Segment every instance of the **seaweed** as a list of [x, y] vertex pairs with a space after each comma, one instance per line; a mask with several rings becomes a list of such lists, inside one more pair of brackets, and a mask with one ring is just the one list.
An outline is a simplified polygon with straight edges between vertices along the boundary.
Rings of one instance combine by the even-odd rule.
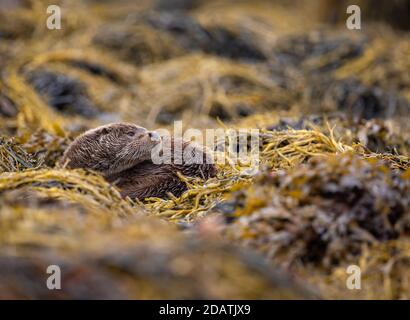
[[343, 262], [353, 262], [361, 254], [363, 245], [385, 242], [409, 235], [410, 193], [409, 170], [400, 172], [390, 169], [379, 160], [362, 159], [353, 154], [346, 153], [342, 155], [312, 158], [308, 163], [297, 166], [293, 170], [281, 171], [274, 174], [262, 173], [248, 192], [239, 191], [234, 198], [237, 204], [235, 214], [237, 218], [233, 223], [227, 226], [226, 231], [231, 238], [257, 248], [276, 261], [288, 266], [298, 263], [319, 265], [329, 270]]
[[2, 22], [0, 25], [0, 39], [4, 40], [14, 40], [21, 37], [30, 37], [34, 33], [35, 29], [35, 22], [29, 10], [19, 9], [18, 11], [10, 10], [12, 11], [0, 10], [0, 19]]
[[[89, 197], [85, 196], [74, 206], [67, 206], [63, 198], [52, 205], [41, 204], [41, 196], [33, 194], [28, 207], [23, 204], [2, 205], [0, 211], [1, 283], [0, 298], [94, 299], [99, 298], [146, 299], [155, 298], [279, 298], [283, 299], [302, 298], [317, 298], [316, 294], [306, 286], [299, 284], [283, 271], [274, 271], [259, 257], [253, 254], [244, 252], [232, 246], [218, 242], [210, 243], [182, 234], [174, 227], [161, 221], [138, 214], [138, 209], [123, 218], [109, 213], [118, 212], [118, 208], [105, 208], [99, 200], [99, 207], [88, 206]], [[61, 290], [49, 290], [43, 283], [44, 275], [49, 265], [57, 265], [64, 270], [62, 278], [64, 285]], [[48, 175], [47, 179], [58, 180], [70, 179], [65, 184], [86, 186], [93, 179], [82, 176], [78, 171], [77, 178], [72, 178], [72, 172], [65, 175]], [[23, 191], [22, 183], [18, 183], [16, 191]], [[105, 183], [98, 178], [93, 188], [98, 187], [98, 182]], [[27, 183], [33, 176], [24, 176]], [[17, 252], [11, 255], [12, 248], [18, 248]], [[110, 198], [111, 202], [119, 202], [114, 198]], [[203, 259], [207, 260], [210, 264], [203, 264]], [[2, 192], [0, 200], [4, 197]]]
[[30, 168], [35, 168], [37, 165], [37, 160], [33, 155], [29, 153], [12, 139], [8, 139], [4, 137], [0, 137], [0, 173], [14, 171], [18, 171]]
[[357, 121], [348, 116], [343, 112], [338, 112], [326, 114], [314, 114], [301, 116], [293, 111], [279, 112], [269, 112], [247, 117], [237, 123], [237, 127], [245, 127], [252, 126], [271, 131], [286, 131], [290, 129], [299, 130], [317, 130], [326, 133], [329, 127], [333, 128], [333, 133], [337, 140], [342, 140], [346, 144], [350, 145], [359, 144], [366, 149], [367, 153], [391, 154], [392, 156], [409, 155], [410, 148], [409, 131], [402, 127], [400, 123], [394, 119], [373, 119], [369, 120], [361, 119]]
[[[409, 68], [410, 47], [408, 34], [392, 29], [390, 25], [369, 23], [358, 33], [316, 19], [317, 8], [329, 13], [327, 5], [262, 1], [86, 1], [54, 2], [64, 7], [61, 30], [48, 30], [45, 22], [48, 2], [41, 0], [9, 4], [6, 12], [1, 2], [0, 37], [0, 298], [166, 298], [170, 299], [197, 298], [310, 298], [409, 299], [409, 205], [410, 132], [408, 124], [410, 93]], [[236, 159], [238, 151], [218, 142], [213, 152], [226, 161], [217, 165], [217, 176], [207, 180], [181, 176], [188, 189], [180, 197], [148, 198], [138, 202], [122, 198], [116, 188], [95, 172], [67, 169], [59, 161], [68, 144], [83, 131], [113, 121], [130, 121], [151, 130], [163, 126], [169, 129], [175, 120], [183, 120], [184, 128], [261, 129], [246, 136], [259, 142], [259, 164]], [[44, 285], [44, 272], [49, 264], [58, 264], [65, 270], [63, 276], [64, 290], [49, 291]], [[361, 290], [346, 290], [346, 267], [352, 264], [360, 266], [364, 285]], [[383, 0], [381, 5], [385, 12], [374, 13], [365, 0], [360, 1], [377, 20], [390, 21], [393, 8]], [[395, 26], [403, 28], [402, 12]]]
[[[193, 54], [144, 67], [140, 74], [140, 85], [138, 91], [138, 99], [144, 110], [150, 110], [146, 121], [151, 125], [157, 121], [174, 120], [181, 118], [181, 114], [193, 116], [199, 114], [214, 117], [220, 117], [226, 120], [233, 120], [241, 116], [244, 108], [254, 112], [265, 109], [288, 109], [292, 98], [292, 94], [276, 86], [275, 82], [270, 78], [268, 73], [261, 70], [256, 70], [246, 64], [201, 54]], [[156, 86], [157, 82], [161, 82], [162, 86]]]
[[147, 26], [139, 24], [134, 26], [132, 25], [119, 26], [115, 25], [111, 26], [104, 26], [98, 30], [92, 40], [94, 44], [107, 49], [113, 52], [126, 61], [138, 65], [148, 64], [157, 61], [165, 60], [178, 55], [182, 54], [183, 51], [174, 44], [171, 37], [165, 34], [162, 34]]

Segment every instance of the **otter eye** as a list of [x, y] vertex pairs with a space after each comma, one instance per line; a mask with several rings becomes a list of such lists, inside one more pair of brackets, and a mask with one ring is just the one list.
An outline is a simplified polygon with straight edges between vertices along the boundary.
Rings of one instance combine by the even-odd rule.
[[130, 137], [133, 137], [137, 134], [135, 132], [131, 131], [126, 134]]

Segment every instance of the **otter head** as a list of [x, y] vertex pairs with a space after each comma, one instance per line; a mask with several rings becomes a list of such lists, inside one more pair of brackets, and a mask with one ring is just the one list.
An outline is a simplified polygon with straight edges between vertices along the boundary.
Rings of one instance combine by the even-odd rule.
[[117, 123], [103, 126], [87, 131], [75, 139], [65, 152], [61, 161], [64, 165], [67, 163], [67, 168], [82, 168], [91, 169], [101, 173], [106, 176], [117, 173], [130, 168], [141, 162], [151, 159], [151, 151], [161, 140], [159, 134], [154, 131], [148, 131], [147, 129], [128, 123]]

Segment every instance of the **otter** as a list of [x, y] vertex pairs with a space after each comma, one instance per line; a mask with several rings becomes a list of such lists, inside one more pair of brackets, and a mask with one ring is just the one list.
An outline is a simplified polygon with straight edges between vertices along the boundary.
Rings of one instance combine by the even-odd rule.
[[[178, 172], [185, 176], [207, 179], [216, 175], [216, 167], [212, 164], [207, 162], [207, 153], [198, 145], [192, 142], [175, 139], [159, 135], [158, 133], [130, 123], [114, 123], [89, 130], [79, 136], [69, 145], [60, 162], [70, 168], [81, 168], [93, 170], [103, 175], [106, 180], [119, 188], [122, 196], [140, 200], [150, 197], [167, 198], [171, 194], [178, 197], [187, 189], [186, 185], [178, 176]], [[152, 160], [153, 149], [159, 150], [158, 156], [164, 155], [162, 164]], [[175, 156], [174, 151], [179, 142], [183, 157]], [[203, 161], [192, 161], [195, 158]]]

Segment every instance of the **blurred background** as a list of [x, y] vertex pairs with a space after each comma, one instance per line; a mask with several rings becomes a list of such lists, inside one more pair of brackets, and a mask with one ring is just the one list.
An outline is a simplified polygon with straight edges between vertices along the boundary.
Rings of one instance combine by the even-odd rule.
[[[347, 298], [410, 299], [410, 285], [410, 168], [410, 0], [354, 0], [361, 9], [361, 30], [349, 30], [346, 26], [348, 1], [222, 0], [0, 0], [0, 298], [169, 298], [173, 299], [196, 298]], [[258, 177], [242, 177], [238, 167], [223, 166], [212, 181], [189, 181], [189, 191], [179, 198], [150, 200], [137, 204], [120, 198], [118, 191], [97, 175], [79, 170], [67, 170], [56, 165], [67, 145], [81, 132], [105, 123], [127, 121], [149, 128], [172, 128], [175, 120], [182, 120], [184, 128], [260, 128], [262, 169]], [[46, 266], [51, 264], [62, 265], [64, 291], [49, 291], [44, 284]], [[362, 290], [346, 290], [346, 265], [359, 264], [364, 278]], [[61, 12], [61, 29], [50, 28], [46, 23], [58, 13], [49, 5], [57, 5]]]
[[[407, 30], [409, 26], [409, 1], [402, 0], [373, 2], [363, 0], [357, 2], [361, 9], [362, 30], [347, 30], [346, 25], [348, 1], [246, 1], [156, 0], [124, 1], [62, 1], [52, 2], [61, 7], [61, 30], [48, 30], [47, 25], [49, 1], [15, 1], [1, 0], [0, 49], [2, 76], [0, 103], [0, 115], [13, 118], [19, 111], [29, 125], [50, 127], [53, 122], [82, 126], [121, 120], [138, 122], [149, 127], [167, 126], [177, 119], [184, 119], [194, 126], [214, 127], [217, 119], [233, 122], [258, 114], [273, 111], [266, 119], [274, 127], [274, 116], [286, 111], [288, 116], [337, 114], [352, 121], [356, 127], [361, 120], [383, 119], [400, 120], [408, 116], [409, 100], [409, 47]], [[35, 115], [25, 115], [15, 82], [30, 91], [30, 107], [35, 110], [44, 109], [53, 121], [35, 120]], [[407, 130], [407, 121], [403, 120], [389, 126]], [[9, 121], [9, 129], [18, 129]]]

